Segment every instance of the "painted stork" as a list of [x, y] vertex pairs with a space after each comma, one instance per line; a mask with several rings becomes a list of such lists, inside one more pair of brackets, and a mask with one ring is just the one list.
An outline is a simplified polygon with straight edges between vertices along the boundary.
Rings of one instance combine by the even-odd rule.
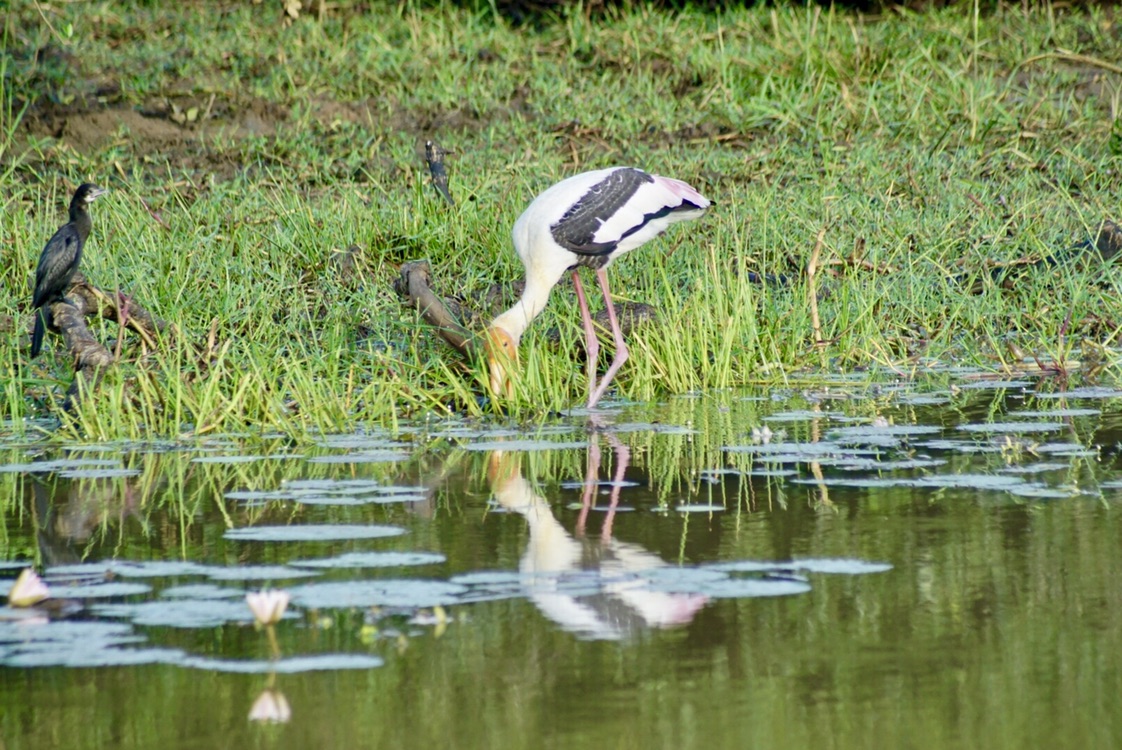
[[38, 262], [32, 304], [36, 316], [34, 326], [30, 356], [34, 359], [40, 352], [46, 328], [46, 313], [43, 308], [63, 298], [79, 265], [83, 247], [92, 229], [92, 222], [86, 208], [107, 191], [93, 184], [83, 183], [76, 189], [69, 207], [69, 221], [55, 232], [45, 245]]
[[[629, 167], [617, 167], [578, 174], [553, 185], [535, 199], [515, 223], [513, 230], [514, 247], [525, 268], [525, 289], [519, 302], [493, 320], [486, 334], [491, 393], [510, 397], [514, 394], [510, 368], [517, 366], [519, 339], [547, 304], [551, 290], [570, 269], [585, 330], [589, 386], [588, 409], [595, 406], [629, 355], [611, 299], [606, 272], [612, 261], [664, 232], [672, 223], [701, 217], [712, 203], [687, 183]], [[581, 265], [595, 270], [604, 299], [615, 347], [615, 356], [598, 385], [596, 376], [599, 345], [579, 275]]]

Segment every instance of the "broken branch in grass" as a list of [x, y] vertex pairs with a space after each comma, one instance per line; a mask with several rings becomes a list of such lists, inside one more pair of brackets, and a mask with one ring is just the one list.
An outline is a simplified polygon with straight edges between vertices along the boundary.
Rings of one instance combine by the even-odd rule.
[[399, 277], [394, 283], [395, 291], [419, 311], [426, 322], [435, 327], [442, 338], [466, 357], [473, 359], [478, 352], [478, 345], [473, 335], [461, 325], [454, 315], [450, 313], [444, 301], [433, 292], [431, 281], [431, 268], [428, 260], [409, 261], [401, 266]]
[[50, 307], [49, 318], [58, 329], [73, 359], [75, 367], [75, 378], [68, 390], [63, 405], [64, 411], [71, 412], [77, 406], [83, 393], [96, 386], [102, 372], [113, 364], [114, 358], [110, 351], [94, 338], [86, 324], [85, 318], [92, 313], [94, 308], [89, 297], [81, 294], [70, 294], [66, 301], [53, 303]]
[[[894, 266], [888, 263], [876, 264], [864, 258], [866, 243], [865, 237], [858, 237], [855, 243], [854, 251], [846, 258], [837, 258], [827, 261], [824, 265], [831, 267], [838, 266], [872, 272], [883, 275], [895, 274], [899, 270]], [[837, 272], [830, 269], [830, 273], [836, 276]]]
[[119, 291], [112, 295], [80, 279], [72, 288], [70, 294], [88, 295], [95, 303], [92, 307], [92, 312], [135, 332], [140, 336], [145, 346], [151, 349], [156, 348], [156, 337], [170, 327], [166, 322], [154, 316], [145, 308], [130, 297]]
[[[63, 406], [66, 411], [72, 411], [84, 393], [95, 387], [102, 373], [116, 361], [117, 357], [95, 338], [89, 329], [86, 318], [99, 316], [135, 331], [147, 347], [155, 348], [158, 334], [169, 329], [169, 325], [120, 292], [110, 294], [92, 285], [80, 273], [75, 275], [64, 299], [49, 305], [46, 314], [49, 329], [60, 334], [74, 364], [76, 376], [67, 393]], [[117, 353], [121, 351], [119, 339]]]

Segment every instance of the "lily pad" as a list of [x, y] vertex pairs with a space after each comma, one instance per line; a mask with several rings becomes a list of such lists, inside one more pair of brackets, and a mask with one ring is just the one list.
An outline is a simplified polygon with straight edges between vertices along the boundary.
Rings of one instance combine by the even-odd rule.
[[189, 668], [219, 672], [247, 674], [290, 674], [315, 671], [334, 671], [378, 668], [384, 664], [384, 660], [379, 657], [366, 654], [323, 654], [319, 655], [294, 657], [274, 660], [236, 660], [189, 657], [182, 659], [178, 664]]
[[139, 469], [123, 468], [120, 467], [116, 468], [95, 468], [69, 469], [56, 472], [60, 478], [79, 479], [104, 479], [120, 477], [138, 476], [142, 473]]
[[202, 600], [211, 599], [233, 599], [244, 600], [245, 592], [241, 590], [204, 583], [190, 584], [165, 588], [159, 593], [163, 598], [171, 598], [196, 599]]
[[408, 447], [391, 439], [387, 434], [356, 434], [342, 434], [326, 435], [316, 441], [316, 445], [323, 448], [364, 450], [390, 448], [401, 449]]
[[448, 582], [429, 580], [387, 579], [383, 580], [363, 580], [306, 584], [288, 589], [294, 603], [307, 608], [324, 609], [381, 606], [424, 607], [454, 604], [468, 589], [464, 586]]
[[1064, 429], [1066, 425], [1056, 422], [997, 422], [993, 423], [968, 424], [960, 425], [959, 429], [969, 432], [998, 433], [1027, 434], [1032, 433], [1055, 432]]
[[[137, 625], [148, 626], [162, 626], [180, 628], [212, 628], [231, 622], [252, 623], [254, 619], [243, 597], [235, 599], [215, 599], [181, 598], [119, 604], [102, 604], [91, 606], [91, 611], [98, 616], [128, 620]], [[293, 617], [293, 613], [287, 613], [285, 617]]]
[[0, 664], [18, 668], [51, 667], [87, 668], [137, 666], [153, 664], [173, 664], [183, 659], [183, 652], [177, 649], [159, 648], [94, 648], [88, 644], [61, 649], [57, 644], [43, 647], [27, 647], [17, 650], [0, 660]]
[[186, 561], [132, 561], [116, 560], [108, 564], [108, 570], [116, 575], [127, 578], [157, 578], [182, 576], [205, 575], [209, 570], [208, 566]]
[[398, 527], [377, 525], [335, 525], [326, 524], [318, 525], [274, 526], [247, 527], [229, 530], [223, 535], [227, 539], [245, 541], [278, 542], [306, 542], [347, 540], [381, 538], [404, 534], [406, 530]]
[[442, 563], [447, 559], [442, 554], [429, 552], [402, 552], [389, 551], [385, 552], [365, 552], [347, 553], [331, 558], [290, 561], [290, 565], [314, 568], [337, 568], [342, 569], [396, 567], [427, 565]]
[[1040, 393], [1036, 394], [1038, 398], [1059, 399], [1113, 399], [1122, 398], [1122, 391], [1113, 388], [1096, 386], [1088, 386], [1074, 389], [1064, 392]]
[[[702, 595], [712, 598], [749, 598], [789, 596], [810, 592], [811, 586], [807, 582], [791, 578], [749, 577], [728, 577], [709, 581], [701, 585], [689, 587], [688, 592]], [[672, 592], [683, 592], [679, 584], [669, 584], [653, 583], [651, 589]]]
[[108, 581], [88, 584], [58, 585], [51, 582], [50, 589], [52, 598], [61, 599], [82, 599], [120, 597], [144, 594], [151, 592], [151, 587], [142, 583]]
[[411, 456], [408, 452], [397, 450], [382, 450], [378, 451], [369, 450], [365, 451], [315, 456], [307, 459], [308, 463], [317, 464], [351, 464], [374, 463], [391, 463], [405, 461]]
[[220, 581], [253, 581], [260, 580], [271, 581], [304, 578], [319, 575], [316, 572], [296, 569], [282, 565], [243, 565], [241, 566], [222, 567], [214, 566], [209, 568], [207, 574], [211, 580]]
[[520, 452], [577, 449], [587, 449], [587, 442], [559, 442], [542, 440], [522, 439], [513, 439], [508, 441], [494, 442], [485, 441], [466, 444], [464, 448], [471, 451], [499, 451]]
[[1059, 408], [1047, 410], [1028, 410], [1011, 412], [1009, 416], [1014, 416], [1020, 418], [1050, 418], [1073, 417], [1097, 416], [1102, 413], [1100, 409], [1084, 408]]
[[798, 570], [813, 573], [851, 575], [858, 575], [887, 572], [893, 569], [892, 564], [874, 562], [850, 558], [823, 558], [821, 559], [797, 559], [792, 561], [792, 566]]

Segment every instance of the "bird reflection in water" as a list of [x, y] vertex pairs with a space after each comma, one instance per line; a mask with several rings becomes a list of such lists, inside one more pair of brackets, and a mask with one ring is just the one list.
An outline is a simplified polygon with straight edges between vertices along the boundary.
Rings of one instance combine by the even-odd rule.
[[129, 477], [107, 477], [61, 478], [52, 472], [32, 475], [30, 482], [35, 512], [31, 516], [36, 528], [39, 559], [47, 566], [79, 563], [87, 559], [91, 546], [107, 536], [112, 528], [119, 532], [130, 518], [141, 524], [146, 523], [144, 508], [161, 483], [146, 481], [143, 476]]
[[630, 452], [614, 435], [604, 435], [615, 451], [616, 462], [604, 523], [597, 538], [585, 536], [586, 521], [599, 485], [600, 453], [599, 434], [594, 433], [589, 446], [588, 465], [581, 506], [574, 534], [570, 534], [552, 512], [549, 504], [521, 474], [521, 453], [497, 451], [490, 454], [488, 476], [495, 500], [505, 509], [521, 514], [529, 525], [530, 539], [520, 563], [522, 582], [530, 598], [543, 614], [565, 629], [591, 639], [623, 640], [648, 628], [664, 628], [688, 624], [708, 600], [701, 594], [671, 593], [653, 590], [644, 574], [669, 565], [666, 561], [637, 544], [620, 541], [612, 537], [612, 525]]

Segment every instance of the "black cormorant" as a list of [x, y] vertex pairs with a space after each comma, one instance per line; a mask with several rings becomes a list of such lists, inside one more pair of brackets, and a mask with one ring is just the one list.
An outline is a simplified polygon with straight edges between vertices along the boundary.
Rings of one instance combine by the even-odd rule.
[[93, 184], [85, 183], [77, 187], [69, 207], [69, 222], [57, 230], [44, 247], [38, 263], [32, 303], [32, 307], [36, 315], [30, 356], [34, 358], [40, 353], [46, 326], [46, 307], [63, 298], [79, 265], [83, 246], [91, 231], [92, 223], [86, 207], [107, 191]]

